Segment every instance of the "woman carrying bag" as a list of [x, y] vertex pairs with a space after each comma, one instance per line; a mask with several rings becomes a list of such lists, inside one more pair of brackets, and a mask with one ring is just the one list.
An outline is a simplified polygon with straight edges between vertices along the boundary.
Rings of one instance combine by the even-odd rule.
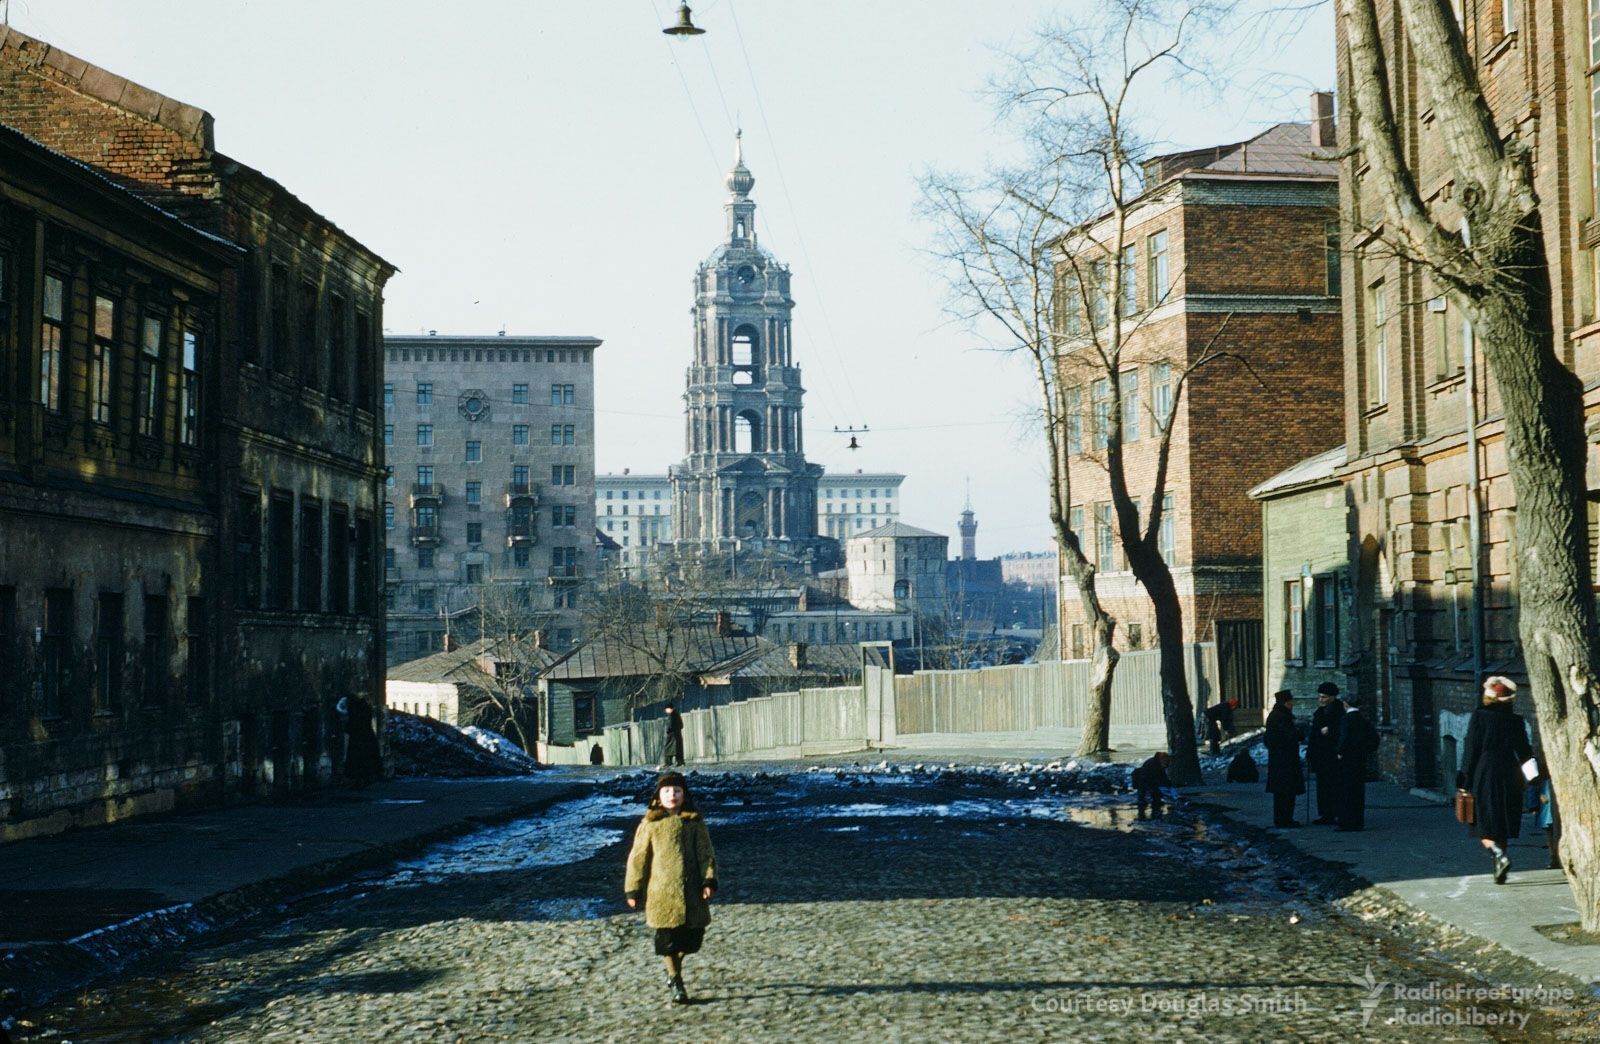
[[1494, 883], [1504, 885], [1511, 863], [1507, 849], [1508, 839], [1519, 837], [1526, 777], [1523, 766], [1533, 756], [1523, 719], [1511, 709], [1517, 686], [1510, 679], [1496, 675], [1485, 681], [1481, 706], [1472, 714], [1466, 736], [1463, 768], [1457, 779], [1457, 787], [1471, 792], [1474, 831], [1492, 857]]

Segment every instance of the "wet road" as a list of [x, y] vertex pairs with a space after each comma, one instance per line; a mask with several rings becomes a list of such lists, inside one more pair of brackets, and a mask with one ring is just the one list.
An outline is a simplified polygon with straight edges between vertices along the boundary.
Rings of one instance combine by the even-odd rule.
[[537, 818], [482, 832], [344, 888], [310, 897], [238, 930], [206, 938], [119, 981], [30, 1014], [26, 1040], [477, 1040], [686, 1038], [703, 1040], [1094, 1039], [1132, 1040], [1583, 1039], [1595, 1028], [1590, 1005], [1460, 994], [1471, 982], [1413, 952], [1407, 937], [1357, 924], [1301, 892], [1297, 878], [1242, 841], [1181, 813], [1159, 823], [1135, 823], [1124, 797], [1007, 787], [982, 774], [873, 780], [814, 773], [771, 777], [725, 776], [696, 783], [718, 852], [722, 881], [704, 951], [686, 962], [693, 1006], [673, 1008], [647, 926], [620, 902], [623, 861], [640, 812], [635, 781], [619, 780]]

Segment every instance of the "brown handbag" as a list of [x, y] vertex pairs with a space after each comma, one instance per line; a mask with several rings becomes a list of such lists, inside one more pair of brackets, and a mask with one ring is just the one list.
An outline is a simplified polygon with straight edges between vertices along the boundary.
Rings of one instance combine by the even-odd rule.
[[1475, 824], [1475, 798], [1472, 793], [1464, 789], [1458, 789], [1455, 796], [1455, 816], [1460, 823], [1470, 825]]

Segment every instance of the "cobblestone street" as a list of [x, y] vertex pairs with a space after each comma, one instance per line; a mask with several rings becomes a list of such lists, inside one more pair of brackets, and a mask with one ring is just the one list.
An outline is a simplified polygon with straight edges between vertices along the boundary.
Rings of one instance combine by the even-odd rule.
[[661, 1039], [749, 1040], [1106, 1039], [1122, 1040], [1585, 1039], [1595, 1026], [1592, 1002], [1447, 996], [1452, 987], [1480, 985], [1421, 955], [1426, 942], [1368, 926], [1306, 896], [1301, 883], [1240, 838], [1213, 830], [1185, 811], [1154, 823], [1135, 823], [1124, 796], [1001, 786], [993, 777], [944, 773], [880, 778], [801, 774], [696, 778], [697, 797], [709, 816], [722, 879], [704, 952], [685, 962], [693, 1006], [674, 1009], [644, 921], [620, 902], [622, 871], [646, 776], [619, 779], [536, 818], [481, 832], [346, 888], [315, 895], [239, 930], [206, 938], [164, 961], [30, 1015], [22, 1040], [410, 1040]]

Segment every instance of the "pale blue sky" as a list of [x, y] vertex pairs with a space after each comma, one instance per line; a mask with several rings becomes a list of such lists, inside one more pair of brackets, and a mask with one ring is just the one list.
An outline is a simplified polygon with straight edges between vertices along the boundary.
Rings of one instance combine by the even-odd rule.
[[[743, 123], [762, 243], [794, 269], [796, 356], [806, 378], [807, 455], [831, 470], [902, 470], [905, 521], [953, 535], [969, 475], [982, 556], [1049, 546], [1041, 456], [1023, 418], [1034, 395], [1024, 366], [975, 349], [976, 339], [945, 318], [942, 286], [921, 251], [931, 238], [914, 214], [917, 174], [929, 165], [973, 170], [1006, 148], [978, 91], [999, 62], [994, 49], [1019, 44], [1043, 15], [1095, 9], [1094, 4], [936, 0], [704, 0], [694, 10], [707, 35], [684, 42], [660, 35], [677, 10], [669, 0], [78, 0], [11, 0], [11, 21], [20, 29], [214, 115], [219, 149], [266, 172], [403, 270], [388, 286], [385, 326], [394, 333], [589, 334], [606, 340], [597, 355], [599, 470], [662, 471], [682, 454], [681, 402], [694, 268], [719, 240], [734, 121]], [[1303, 119], [1309, 90], [1333, 82], [1332, 16], [1324, 4], [1293, 39], [1233, 68], [1240, 84], [1272, 89], [1231, 91], [1224, 104], [1174, 97], [1155, 132], [1181, 148], [1239, 139], [1282, 119]], [[853, 454], [828, 429], [863, 423], [874, 429]]]

